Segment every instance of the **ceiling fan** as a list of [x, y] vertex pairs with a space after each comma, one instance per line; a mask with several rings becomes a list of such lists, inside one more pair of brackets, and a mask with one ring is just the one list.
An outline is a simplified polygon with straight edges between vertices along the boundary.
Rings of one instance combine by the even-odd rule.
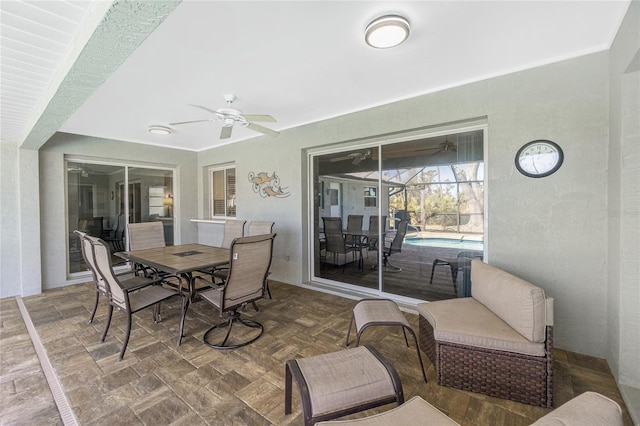
[[351, 160], [352, 164], [356, 165], [365, 159], [369, 158], [371, 155], [371, 150], [368, 149], [364, 151], [358, 151], [350, 153], [348, 155], [340, 157], [332, 158], [329, 162], [336, 162], [340, 161]]
[[269, 129], [254, 122], [277, 122], [271, 115], [244, 114], [239, 110], [232, 108], [232, 104], [236, 97], [232, 94], [225, 94], [224, 99], [228, 106], [215, 110], [199, 105], [188, 104], [191, 106], [202, 109], [215, 115], [210, 119], [186, 121], [169, 123], [171, 125], [178, 125], [211, 121], [223, 121], [220, 135], [220, 139], [226, 139], [230, 138], [234, 124], [238, 123], [242, 126], [273, 137], [279, 136], [279, 132]]
[[422, 149], [416, 150], [419, 151], [435, 151], [430, 155], [434, 155], [440, 152], [446, 151], [453, 152], [457, 152], [457, 148], [455, 144], [451, 142], [449, 142], [447, 138], [443, 143], [440, 143], [437, 147], [433, 147]]
[[87, 177], [89, 176], [89, 172], [83, 167], [77, 166], [67, 166], [67, 171], [69, 172], [76, 173], [80, 173], [81, 176], [86, 178]]

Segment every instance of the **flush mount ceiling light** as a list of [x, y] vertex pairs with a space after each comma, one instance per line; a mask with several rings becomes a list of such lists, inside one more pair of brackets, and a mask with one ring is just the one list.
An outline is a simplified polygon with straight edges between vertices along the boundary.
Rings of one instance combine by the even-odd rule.
[[153, 134], [162, 135], [167, 135], [172, 133], [172, 129], [168, 127], [164, 126], [150, 126], [148, 129], [149, 132]]
[[408, 39], [410, 28], [408, 20], [400, 16], [394, 15], [386, 15], [376, 19], [369, 24], [365, 31], [365, 40], [367, 44], [375, 48], [388, 48], [396, 46]]

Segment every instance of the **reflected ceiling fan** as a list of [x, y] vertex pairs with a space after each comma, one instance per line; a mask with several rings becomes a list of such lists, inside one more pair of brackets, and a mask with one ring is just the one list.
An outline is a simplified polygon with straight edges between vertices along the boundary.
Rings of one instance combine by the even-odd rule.
[[444, 151], [447, 152], [457, 152], [457, 148], [455, 144], [451, 142], [450, 143], [446, 137], [444, 142], [439, 144], [437, 147], [433, 147], [422, 149], [416, 150], [421, 152], [428, 151], [432, 151], [434, 152], [430, 155], [434, 155]]
[[83, 177], [87, 177], [89, 176], [89, 172], [83, 167], [77, 166], [67, 166], [67, 172], [73, 172], [78, 173]]
[[225, 94], [224, 99], [228, 106], [215, 110], [199, 105], [188, 104], [206, 111], [215, 115], [211, 118], [202, 120], [196, 120], [168, 123], [171, 125], [179, 125], [202, 122], [222, 121], [222, 127], [220, 135], [220, 139], [227, 139], [231, 137], [233, 127], [237, 122], [242, 126], [261, 133], [274, 137], [278, 136], [279, 132], [269, 129], [254, 122], [277, 122], [271, 115], [244, 114], [239, 110], [232, 108], [232, 104], [236, 98], [234, 94]]
[[371, 155], [371, 150], [368, 149], [364, 151], [358, 151], [350, 153], [348, 155], [340, 157], [332, 158], [329, 162], [334, 162], [350, 160], [352, 161], [352, 164], [356, 165], [365, 159], [369, 158]]

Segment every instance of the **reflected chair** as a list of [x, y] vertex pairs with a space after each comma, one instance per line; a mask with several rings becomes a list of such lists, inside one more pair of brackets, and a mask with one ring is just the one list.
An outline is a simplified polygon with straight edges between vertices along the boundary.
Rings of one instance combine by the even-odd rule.
[[117, 218], [117, 222], [115, 228], [109, 231], [109, 235], [102, 238], [105, 241], [111, 243], [114, 251], [124, 251], [124, 242], [123, 244], [124, 237], [125, 221], [124, 214], [120, 213]]
[[[379, 235], [380, 234], [379, 229], [379, 224], [378, 220], [379, 216], [375, 215], [371, 215], [369, 219], [369, 226], [368, 231], [369, 229], [370, 234], [375, 233]], [[367, 256], [368, 258], [368, 252], [375, 249], [378, 245], [379, 237], [371, 235], [366, 239]], [[384, 234], [386, 226], [386, 221], [387, 217], [385, 214], [382, 218], [382, 229]]]
[[100, 238], [103, 234], [103, 217], [87, 217], [85, 218], [80, 218], [78, 221], [78, 230], [87, 234], [91, 236]]
[[408, 221], [400, 221], [396, 227], [396, 233], [390, 245], [381, 248], [377, 246], [371, 249], [374, 250], [381, 250], [383, 257], [383, 263], [386, 272], [388, 266], [390, 266], [394, 272], [399, 272], [403, 270], [395, 266], [390, 263], [388, 259], [392, 254], [399, 253], [401, 252], [402, 247], [407, 230], [408, 225]]
[[131, 333], [132, 319], [132, 314], [149, 307], [154, 306], [153, 318], [155, 322], [160, 322], [159, 308], [160, 302], [175, 296], [179, 296], [183, 298], [182, 306], [183, 312], [185, 307], [184, 297], [179, 290], [171, 289], [158, 285], [162, 279], [158, 277], [149, 278], [135, 275], [130, 278], [121, 280], [113, 271], [110, 251], [107, 244], [102, 239], [97, 239], [91, 244], [94, 263], [97, 271], [103, 281], [109, 302], [108, 316], [100, 341], [104, 342], [109, 329], [114, 307], [127, 315], [127, 326], [122, 348], [119, 356], [119, 360], [123, 359]]
[[349, 215], [347, 218], [347, 231], [351, 231], [355, 232], [360, 231], [362, 230], [363, 220], [363, 215]]
[[[348, 253], [352, 253], [354, 261], [355, 261], [356, 252], [360, 251], [358, 247], [347, 243], [344, 237], [342, 227], [342, 219], [338, 217], [322, 217], [326, 242], [325, 249], [326, 253], [333, 253], [333, 263], [337, 264], [341, 254], [344, 256], [343, 271], [347, 262], [346, 261]], [[362, 260], [362, 257], [359, 258], [359, 264]]]
[[442, 265], [449, 266], [451, 273], [452, 280], [455, 294], [458, 294], [457, 285], [457, 280], [458, 270], [470, 267], [470, 263], [472, 259], [477, 258], [483, 261], [483, 252], [478, 250], [466, 250], [458, 252], [456, 259], [441, 259], [437, 258], [433, 261], [430, 280], [430, 284], [432, 284], [436, 266]]
[[[264, 284], [272, 261], [273, 241], [277, 234], [265, 234], [256, 236], [237, 238], [231, 243], [230, 254], [229, 273], [222, 285], [217, 287], [215, 283], [209, 282], [201, 276], [195, 278], [206, 282], [213, 288], [198, 292], [201, 298], [214, 306], [219, 312], [221, 316], [226, 316], [226, 321], [213, 326], [206, 331], [203, 338], [205, 344], [216, 349], [232, 349], [247, 345], [258, 339], [263, 334], [263, 326], [257, 321], [242, 318], [239, 310], [247, 304], [253, 303], [264, 296]], [[234, 339], [230, 340], [232, 328], [235, 324], [242, 325], [248, 328], [249, 337], [244, 336], [248, 333], [243, 331], [241, 342]], [[220, 343], [211, 343], [209, 337], [213, 333], [226, 327], [226, 333]], [[252, 333], [250, 329], [259, 330]]]

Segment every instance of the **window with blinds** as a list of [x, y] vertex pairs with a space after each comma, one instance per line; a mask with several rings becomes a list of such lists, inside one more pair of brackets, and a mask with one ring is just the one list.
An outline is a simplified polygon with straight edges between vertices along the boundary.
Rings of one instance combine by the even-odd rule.
[[235, 165], [226, 167], [210, 168], [210, 175], [211, 201], [211, 210], [210, 214], [211, 218], [218, 217], [236, 217], [236, 180]]

